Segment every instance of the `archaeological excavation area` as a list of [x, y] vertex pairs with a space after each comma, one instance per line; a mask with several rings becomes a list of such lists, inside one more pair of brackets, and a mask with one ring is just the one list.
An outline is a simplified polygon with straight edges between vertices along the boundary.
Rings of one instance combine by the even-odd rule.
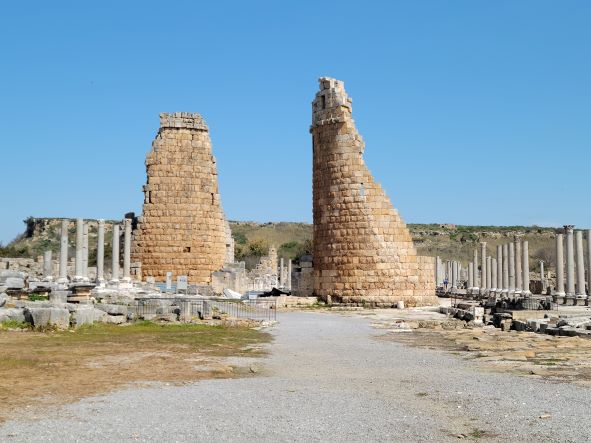
[[[326, 441], [338, 434], [336, 441], [457, 441], [535, 441], [560, 441], [559, 425], [582, 420], [591, 381], [591, 230], [562, 227], [481, 227], [407, 224], [364, 162], [365, 143], [353, 119], [352, 102], [341, 80], [321, 76], [317, 91], [311, 91], [312, 200], [313, 224], [299, 227], [298, 234], [278, 236], [279, 224], [230, 221], [226, 215], [220, 193], [217, 160], [205, 117], [208, 111], [160, 113], [155, 137], [145, 159], [146, 181], [136, 194], [143, 207], [139, 214], [122, 209], [120, 220], [56, 217], [27, 219], [26, 233], [9, 246], [20, 254], [0, 258], [0, 342], [9, 356], [0, 361], [0, 387], [5, 389], [0, 416], [0, 441], [26, 440], [18, 424], [11, 421], [15, 410], [37, 414], [33, 399], [48, 392], [41, 404], [75, 403], [67, 413], [44, 415], [31, 426], [39, 440], [57, 439], [62, 425], [84, 440], [140, 440], [152, 429], [148, 439], [227, 440], [244, 431], [245, 441]], [[586, 424], [566, 431], [564, 441], [580, 441], [590, 427]], [[34, 390], [17, 374], [50, 374]], [[70, 370], [75, 390], [56, 394]], [[80, 423], [107, 427], [98, 438]], [[165, 410], [181, 411], [172, 418], [161, 416]], [[262, 233], [271, 231], [273, 240], [261, 241]]]

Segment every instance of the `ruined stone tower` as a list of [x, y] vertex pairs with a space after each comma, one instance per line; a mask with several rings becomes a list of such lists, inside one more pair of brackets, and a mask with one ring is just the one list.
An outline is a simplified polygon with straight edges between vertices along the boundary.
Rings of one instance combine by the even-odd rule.
[[179, 275], [188, 275], [190, 284], [211, 284], [211, 273], [221, 269], [231, 253], [229, 249], [234, 247], [222, 208], [218, 188], [216, 164], [212, 151], [208, 128], [202, 117], [195, 113], [160, 114], [160, 128], [146, 159], [147, 183], [144, 187], [144, 197], [143, 213], [134, 236], [132, 252], [132, 261], [141, 262], [142, 277], [153, 277], [158, 281], [164, 281], [168, 271], [172, 272], [174, 278]]
[[431, 257], [418, 257], [409, 231], [380, 185], [375, 182], [363, 159], [364, 141], [357, 131], [352, 116], [352, 101], [346, 94], [343, 82], [330, 78], [320, 78], [320, 89], [312, 103], [313, 113], [311, 131], [313, 139], [313, 207], [314, 229], [314, 290], [316, 295], [325, 298], [329, 296], [335, 301], [346, 303], [374, 302], [379, 305], [388, 306], [403, 300], [408, 306], [436, 304], [437, 300], [434, 293], [434, 268]]

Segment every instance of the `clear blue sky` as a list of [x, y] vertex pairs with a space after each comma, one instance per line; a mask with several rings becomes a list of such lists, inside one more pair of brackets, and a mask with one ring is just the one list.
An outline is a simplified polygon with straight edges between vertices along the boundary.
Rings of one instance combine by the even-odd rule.
[[591, 225], [591, 1], [430, 1], [249, 2], [140, 1], [51, 1], [4, 2], [0, 16], [0, 240], [6, 243], [23, 230], [22, 220], [28, 216], [119, 218], [127, 211], [141, 212], [145, 156], [157, 131], [160, 112], [188, 111], [201, 113], [208, 123], [218, 163], [222, 201], [229, 219], [267, 221], [311, 221], [311, 104], [319, 75], [341, 78], [353, 100], [354, 117], [366, 143], [366, 162], [407, 222], [445, 222], [461, 224], [492, 224]]

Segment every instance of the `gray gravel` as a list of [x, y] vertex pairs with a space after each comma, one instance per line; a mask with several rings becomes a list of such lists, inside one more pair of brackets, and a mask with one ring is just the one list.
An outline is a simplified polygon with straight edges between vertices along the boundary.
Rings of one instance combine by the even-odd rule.
[[276, 339], [271, 348], [271, 356], [256, 363], [262, 370], [261, 376], [235, 380], [210, 380], [179, 387], [169, 386], [129, 389], [103, 396], [90, 398], [63, 408], [56, 417], [33, 421], [12, 421], [0, 427], [0, 441], [274, 441], [402, 441], [458, 441], [460, 433], [468, 441], [582, 442], [591, 439], [590, 389], [479, 370], [469, 362], [443, 352], [418, 349], [373, 338], [382, 333], [371, 328], [367, 319], [317, 313], [281, 313], [279, 317], [280, 323], [275, 329]]

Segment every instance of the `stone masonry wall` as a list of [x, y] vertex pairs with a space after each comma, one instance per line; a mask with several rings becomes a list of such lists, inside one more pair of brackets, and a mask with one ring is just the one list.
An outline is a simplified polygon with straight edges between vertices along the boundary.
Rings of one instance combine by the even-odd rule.
[[320, 89], [313, 102], [313, 119], [311, 129], [313, 140], [313, 206], [314, 228], [314, 294], [324, 298], [331, 296], [332, 300], [347, 303], [373, 302], [379, 305], [390, 305], [403, 300], [408, 306], [436, 304], [433, 279], [432, 265], [418, 257], [409, 231], [380, 185], [375, 182], [363, 159], [364, 143], [357, 131], [352, 116], [352, 101], [345, 92], [343, 82], [329, 78], [320, 78]]
[[132, 261], [141, 262], [142, 278], [153, 277], [158, 281], [164, 281], [168, 271], [173, 272], [173, 280], [179, 275], [187, 275], [191, 284], [211, 284], [213, 272], [221, 270], [228, 255], [227, 224], [222, 208], [218, 188], [216, 164], [212, 151], [208, 127], [200, 114], [178, 112], [172, 114], [160, 113], [160, 128], [146, 159], [147, 183], [144, 187], [145, 197], [142, 216], [134, 233], [132, 252]]

